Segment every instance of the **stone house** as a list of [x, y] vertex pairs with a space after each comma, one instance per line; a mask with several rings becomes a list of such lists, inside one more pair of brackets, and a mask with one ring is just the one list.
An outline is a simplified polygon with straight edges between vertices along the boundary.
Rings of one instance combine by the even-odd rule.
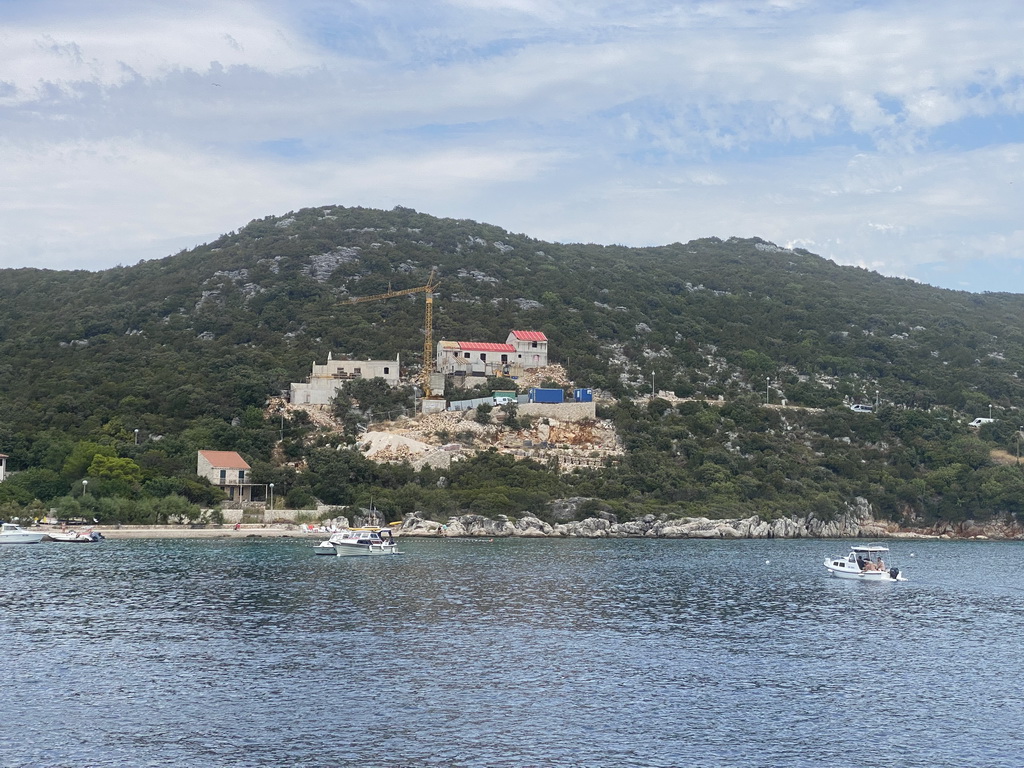
[[313, 362], [311, 374], [304, 383], [291, 383], [290, 388], [290, 403], [297, 404], [329, 405], [345, 382], [354, 379], [383, 378], [392, 388], [400, 383], [399, 370], [399, 359], [396, 355], [395, 360], [335, 360], [329, 352], [326, 364], [320, 365]]
[[548, 340], [544, 332], [534, 331], [522, 331], [512, 330], [505, 342], [515, 348], [516, 361], [525, 369], [534, 369], [548, 366]]
[[251, 502], [253, 485], [250, 480], [251, 467], [238, 453], [230, 451], [199, 450], [197, 458], [197, 475], [205, 478], [225, 492], [229, 502]]
[[453, 341], [439, 340], [436, 349], [436, 371], [445, 374], [488, 376], [499, 375], [517, 377], [525, 370], [543, 367], [548, 364], [548, 340], [543, 332], [531, 331], [511, 331], [504, 343]]

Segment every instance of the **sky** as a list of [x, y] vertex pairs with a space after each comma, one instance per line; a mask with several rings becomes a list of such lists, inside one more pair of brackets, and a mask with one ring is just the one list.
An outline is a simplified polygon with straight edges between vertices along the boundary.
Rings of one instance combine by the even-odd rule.
[[88, 0], [0, 0], [0, 266], [98, 270], [163, 257], [213, 240], [258, 218], [315, 206], [409, 207], [434, 216], [477, 220], [547, 241], [650, 246], [708, 237], [760, 237], [785, 247], [800, 247], [837, 262], [951, 289], [1024, 293], [1024, 18], [1019, 0], [873, 2], [869, 0], [286, 0]]

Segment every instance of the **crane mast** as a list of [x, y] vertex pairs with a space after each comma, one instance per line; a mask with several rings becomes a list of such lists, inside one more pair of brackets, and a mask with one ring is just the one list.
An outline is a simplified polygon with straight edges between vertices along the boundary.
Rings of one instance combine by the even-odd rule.
[[368, 296], [358, 297], [349, 299], [347, 303], [352, 304], [386, 299], [419, 293], [425, 293], [424, 339], [421, 381], [425, 399], [433, 396], [430, 384], [433, 367], [432, 317], [433, 309], [433, 293], [440, 283], [434, 279], [436, 270], [432, 269], [426, 285], [413, 288], [397, 290], [389, 290], [384, 293]]

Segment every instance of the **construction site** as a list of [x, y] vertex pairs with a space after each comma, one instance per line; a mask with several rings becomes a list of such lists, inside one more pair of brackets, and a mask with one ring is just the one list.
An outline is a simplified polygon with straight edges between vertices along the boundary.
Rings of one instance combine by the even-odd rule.
[[[514, 428], [506, 423], [509, 410], [505, 406], [492, 408], [488, 423], [478, 422], [476, 409], [456, 411], [439, 410], [368, 424], [353, 446], [368, 458], [381, 463], [409, 462], [416, 469], [426, 466], [444, 468], [477, 452], [492, 449], [524, 459], [529, 458], [564, 471], [587, 467], [596, 468], [619, 462], [624, 450], [610, 421], [596, 418], [594, 404], [562, 403], [536, 407], [532, 404], [517, 405]], [[268, 403], [267, 417], [289, 416], [299, 411], [305, 412], [316, 427], [316, 436], [338, 435], [338, 444], [344, 443], [342, 424], [334, 417], [331, 405], [297, 404], [276, 397]], [[564, 368], [556, 364], [527, 372], [517, 383], [521, 389], [553, 382], [570, 387]]]
[[433, 301], [440, 282], [432, 270], [425, 285], [348, 299], [346, 304], [360, 304], [423, 293], [425, 301], [421, 368], [417, 377], [401, 377], [399, 360], [336, 361], [329, 353], [326, 365], [314, 365], [306, 382], [294, 382], [286, 396], [268, 402], [268, 418], [304, 411], [316, 427], [317, 437], [338, 434], [337, 445], [345, 444], [342, 425], [334, 416], [333, 401], [346, 382], [356, 378], [382, 378], [391, 386], [416, 385], [422, 394], [414, 413], [394, 420], [366, 424], [354, 447], [371, 460], [383, 463], [409, 462], [415, 469], [427, 466], [442, 468], [482, 450], [492, 449], [524, 459], [529, 458], [566, 472], [578, 468], [599, 468], [619, 461], [624, 451], [610, 422], [596, 418], [595, 403], [561, 403], [561, 393], [557, 403], [520, 403], [491, 408], [487, 419], [479, 419], [477, 407], [451, 411], [445, 396], [445, 375], [484, 382], [489, 375], [514, 379], [519, 392], [555, 385], [564, 389], [572, 386], [562, 365], [548, 363], [547, 337], [537, 331], [511, 331], [504, 343], [439, 341], [435, 352], [433, 333]]

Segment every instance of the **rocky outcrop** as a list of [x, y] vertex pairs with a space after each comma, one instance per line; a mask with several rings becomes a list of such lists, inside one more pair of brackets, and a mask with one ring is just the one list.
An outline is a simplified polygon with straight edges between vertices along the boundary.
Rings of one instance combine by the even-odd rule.
[[[417, 512], [407, 516], [400, 530], [401, 534], [412, 536], [479, 537], [654, 538], [751, 539], [786, 538], [845, 538], [878, 539], [900, 537], [997, 538], [1024, 538], [1021, 526], [1010, 520], [993, 521], [982, 524], [970, 522], [923, 528], [906, 529], [888, 521], [874, 519], [871, 504], [859, 497], [839, 514], [829, 519], [820, 519], [813, 515], [807, 517], [793, 516], [765, 519], [755, 515], [738, 519], [712, 519], [701, 517], [661, 519], [650, 514], [639, 520], [618, 523], [612, 514], [549, 524], [529, 514], [513, 520], [502, 514], [493, 519], [478, 515], [454, 516], [444, 523], [423, 519]], [[568, 510], [578, 508], [585, 499], [568, 499], [560, 503], [556, 520], [565, 518]]]

